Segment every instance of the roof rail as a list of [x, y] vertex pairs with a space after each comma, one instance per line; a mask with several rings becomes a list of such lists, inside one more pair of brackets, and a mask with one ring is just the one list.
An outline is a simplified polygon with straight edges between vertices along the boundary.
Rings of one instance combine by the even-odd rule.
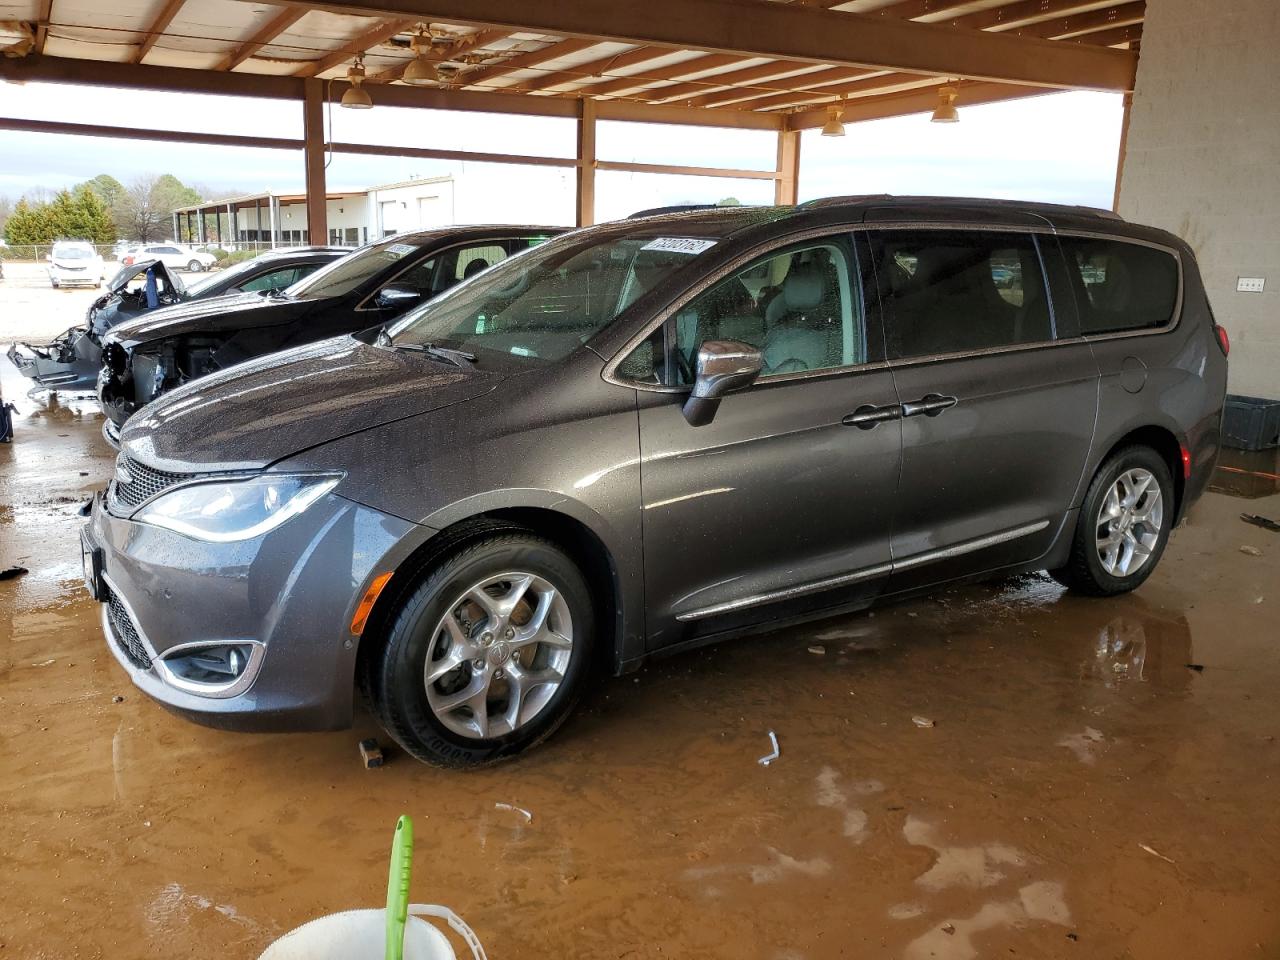
[[854, 195], [820, 198], [803, 202], [800, 207], [821, 207], [877, 204], [898, 205], [917, 204], [926, 205], [988, 207], [998, 209], [1053, 213], [1069, 213], [1123, 222], [1123, 217], [1110, 209], [1081, 205], [1059, 204], [1047, 202], [1002, 199], [941, 196], [898, 196], [886, 194], [873, 195]]

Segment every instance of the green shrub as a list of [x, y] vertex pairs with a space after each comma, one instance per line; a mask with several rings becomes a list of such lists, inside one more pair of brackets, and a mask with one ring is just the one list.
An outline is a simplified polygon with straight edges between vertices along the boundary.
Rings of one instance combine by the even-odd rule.
[[241, 250], [233, 252], [229, 252], [212, 247], [208, 252], [218, 258], [214, 266], [220, 269], [228, 267], [254, 258], [258, 255], [256, 250]]

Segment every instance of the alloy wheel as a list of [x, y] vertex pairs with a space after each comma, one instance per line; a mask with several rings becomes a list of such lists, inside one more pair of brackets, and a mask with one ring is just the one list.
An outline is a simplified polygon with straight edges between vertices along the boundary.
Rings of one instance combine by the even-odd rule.
[[456, 734], [473, 739], [489, 739], [509, 734], [531, 722], [546, 706], [564, 681], [574, 651], [572, 617], [561, 590], [543, 576], [514, 570], [489, 577], [459, 594], [435, 627], [427, 653], [423, 676], [428, 704], [439, 721]]
[[1144, 468], [1134, 468], [1124, 472], [1115, 480], [1102, 502], [1096, 522], [1096, 549], [1103, 569], [1112, 576], [1122, 578], [1134, 574], [1149, 561], [1158, 544], [1163, 522], [1163, 505], [1160, 485], [1152, 473]]

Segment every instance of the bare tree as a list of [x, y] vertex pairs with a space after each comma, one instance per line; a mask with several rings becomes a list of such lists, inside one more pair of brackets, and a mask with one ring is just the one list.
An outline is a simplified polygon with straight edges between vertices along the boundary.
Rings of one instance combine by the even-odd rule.
[[165, 238], [171, 232], [172, 212], [177, 208], [200, 202], [199, 194], [171, 175], [157, 175], [140, 176], [129, 184], [119, 202], [117, 212], [118, 225], [126, 238], [144, 243]]

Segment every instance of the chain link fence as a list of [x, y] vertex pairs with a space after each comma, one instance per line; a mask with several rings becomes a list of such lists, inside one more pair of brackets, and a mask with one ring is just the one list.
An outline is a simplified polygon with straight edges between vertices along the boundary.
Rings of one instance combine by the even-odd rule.
[[[194, 250], [207, 252], [221, 259], [227, 254], [239, 253], [238, 260], [269, 250], [301, 247], [308, 245], [297, 241], [277, 242], [274, 246], [268, 241], [229, 241], [224, 244], [209, 243], [190, 245], [184, 243], [177, 245]], [[51, 255], [54, 244], [0, 244], [0, 261], [13, 262], [45, 262]], [[129, 251], [145, 244], [133, 243], [93, 244], [97, 253], [107, 261], [120, 261]], [[174, 241], [151, 241], [148, 245], [174, 245]]]

